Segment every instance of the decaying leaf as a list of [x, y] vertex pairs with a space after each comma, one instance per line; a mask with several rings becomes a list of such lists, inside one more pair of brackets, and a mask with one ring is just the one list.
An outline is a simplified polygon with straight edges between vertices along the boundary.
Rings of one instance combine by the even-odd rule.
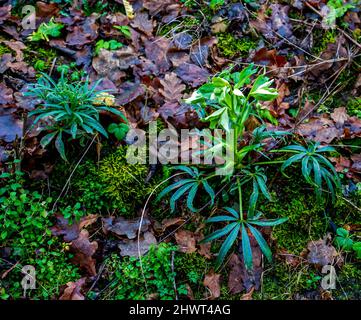
[[307, 258], [308, 262], [317, 266], [334, 265], [342, 266], [343, 262], [343, 258], [331, 244], [327, 243], [327, 236], [326, 238], [315, 241], [311, 241], [308, 243], [307, 248], [309, 251]]
[[98, 215], [89, 215], [82, 217], [78, 223], [74, 223], [70, 224], [68, 220], [63, 217], [60, 213], [55, 215], [57, 221], [55, 225], [50, 228], [51, 231], [54, 236], [63, 236], [64, 242], [70, 242], [78, 238], [80, 233], [82, 229], [96, 222]]
[[203, 283], [206, 288], [207, 286], [207, 288], [209, 292], [209, 299], [215, 299], [219, 297], [220, 297], [220, 279], [221, 275], [220, 274], [216, 274], [212, 269], [207, 275], [206, 273]]
[[166, 74], [164, 80], [160, 80], [160, 83], [164, 86], [162, 87], [164, 88], [159, 90], [162, 95], [164, 96], [165, 100], [165, 101], [170, 103], [180, 101], [183, 95], [183, 93], [186, 88], [186, 87], [180, 80], [175, 73], [169, 73], [171, 74]]
[[239, 293], [243, 291], [244, 289], [242, 281], [242, 273], [243, 275], [242, 268], [242, 264], [237, 254], [232, 254], [232, 255], [228, 263], [229, 268], [228, 283], [229, 292], [233, 294]]
[[67, 286], [64, 290], [63, 294], [60, 296], [59, 300], [85, 300], [85, 297], [82, 292], [83, 286], [85, 285], [86, 279], [87, 278], [83, 277], [75, 282], [69, 282], [65, 285]]
[[14, 102], [13, 91], [11, 88], [7, 87], [5, 83], [1, 82], [0, 85], [0, 106], [4, 105], [11, 104]]
[[[106, 234], [110, 232], [118, 236], [125, 236], [129, 239], [136, 239], [140, 225], [140, 218], [128, 220], [122, 217], [113, 218], [115, 217], [111, 217], [102, 219], [103, 223], [103, 230]], [[145, 232], [149, 227], [150, 223], [149, 219], [145, 218], [142, 221], [141, 232]]]
[[194, 233], [192, 231], [186, 230], [182, 229], [184, 230], [180, 230], [175, 233], [175, 238], [177, 243], [179, 247], [179, 251], [185, 253], [191, 253], [196, 251], [196, 241]]
[[210, 75], [208, 71], [199, 67], [200, 66], [194, 65], [196, 64], [182, 63], [175, 71], [175, 72], [185, 83], [190, 85], [193, 87], [197, 87], [205, 83]]
[[120, 255], [123, 256], [129, 256], [138, 257], [140, 253], [140, 255], [144, 255], [149, 249], [152, 245], [156, 245], [157, 241], [155, 237], [152, 233], [147, 231], [140, 237], [139, 242], [139, 247], [138, 245], [138, 241], [137, 239], [133, 240], [125, 240], [118, 244], [118, 246], [120, 250]]
[[88, 17], [80, 24], [73, 27], [72, 26], [72, 31], [68, 34], [66, 39], [66, 43], [71, 46], [76, 46], [80, 47], [93, 42], [98, 36], [98, 32], [99, 26], [96, 22], [97, 16], [96, 14], [92, 14], [92, 15]]
[[90, 275], [94, 276], [97, 274], [96, 269], [96, 260], [92, 257], [98, 248], [98, 243], [95, 241], [90, 242], [89, 238], [89, 234], [87, 230], [83, 229], [80, 233], [77, 239], [73, 240], [70, 245], [70, 250], [74, 253], [74, 257], [72, 258], [72, 262], [79, 265], [80, 267], [85, 269]]
[[92, 66], [97, 72], [100, 77], [107, 77], [115, 83], [125, 76], [124, 70], [126, 70], [132, 66], [138, 63], [137, 55], [131, 47], [124, 47], [117, 50], [112, 51], [104, 49], [100, 49], [98, 56], [93, 59]]
[[17, 118], [16, 115], [12, 114], [3, 114], [3, 116], [0, 112], [0, 139], [4, 140], [5, 142], [9, 143], [13, 141], [17, 138], [21, 138], [23, 133], [23, 122], [22, 120]]

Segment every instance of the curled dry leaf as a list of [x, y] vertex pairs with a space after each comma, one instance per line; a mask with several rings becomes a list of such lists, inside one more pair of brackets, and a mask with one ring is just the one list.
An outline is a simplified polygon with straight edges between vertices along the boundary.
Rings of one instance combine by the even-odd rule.
[[0, 140], [3, 140], [8, 143], [13, 142], [17, 137], [21, 139], [23, 132], [23, 122], [22, 120], [17, 118], [16, 115], [12, 114], [0, 114]]
[[116, 97], [116, 101], [118, 105], [123, 105], [128, 104], [128, 103], [133, 101], [139, 97], [145, 94], [145, 90], [143, 85], [139, 83], [125, 82], [117, 89], [119, 89], [119, 93]]
[[0, 86], [0, 106], [4, 105], [11, 104], [14, 102], [13, 91], [11, 88], [7, 87], [5, 83], [1, 81]]
[[15, 51], [16, 55], [15, 58], [17, 62], [23, 61], [24, 57], [23, 52], [26, 48], [26, 46], [20, 41], [11, 41], [1, 40], [0, 43], [2, 43], [6, 46], [10, 48], [11, 50]]
[[81, 291], [82, 291], [84, 284], [85, 286], [86, 278], [84, 277], [74, 282], [69, 282], [65, 285], [67, 286], [64, 290], [63, 294], [60, 296], [59, 300], [85, 300], [85, 298]]
[[205, 277], [203, 283], [205, 287], [207, 287], [210, 293], [209, 299], [215, 299], [219, 297], [220, 297], [220, 279], [221, 275], [220, 274], [216, 274], [212, 269]]
[[89, 238], [89, 234], [87, 230], [83, 229], [80, 233], [77, 239], [73, 240], [70, 245], [70, 250], [74, 253], [74, 257], [72, 258], [72, 262], [79, 265], [80, 267], [85, 269], [90, 275], [94, 276], [97, 274], [95, 264], [96, 266], [96, 261], [92, 257], [98, 248], [98, 244], [96, 241], [90, 242]]
[[338, 107], [340, 108], [335, 108], [331, 115], [331, 119], [335, 122], [336, 127], [338, 128], [343, 126], [345, 122], [349, 117], [346, 112], [346, 108], [344, 107]]
[[286, 263], [287, 264], [293, 267], [297, 267], [302, 261], [302, 257], [292, 254], [288, 252], [284, 249], [283, 249], [276, 255], [281, 259], [279, 260], [284, 260]]
[[12, 5], [4, 5], [0, 7], [0, 25], [4, 23], [3, 22], [10, 18], [11, 14]]
[[249, 292], [246, 293], [241, 296], [240, 300], [252, 300], [252, 296], [255, 289], [253, 286], [249, 291]]
[[162, 37], [157, 37], [153, 40], [147, 40], [147, 39], [144, 41], [145, 45], [145, 49], [146, 57], [156, 65], [158, 71], [162, 73], [166, 72], [170, 67], [170, 62], [167, 56], [168, 51], [170, 47], [170, 42], [171, 41], [166, 38]]
[[163, 219], [161, 224], [162, 226], [162, 230], [164, 231], [170, 227], [173, 226], [178, 225], [176, 226], [180, 225], [185, 222], [185, 219], [180, 217], [176, 217], [176, 218]]
[[232, 294], [236, 294], [242, 292], [244, 288], [243, 285], [242, 278], [243, 272], [241, 260], [239, 258], [237, 254], [232, 254], [228, 264], [229, 268], [230, 268], [228, 278], [228, 284], [229, 292]]

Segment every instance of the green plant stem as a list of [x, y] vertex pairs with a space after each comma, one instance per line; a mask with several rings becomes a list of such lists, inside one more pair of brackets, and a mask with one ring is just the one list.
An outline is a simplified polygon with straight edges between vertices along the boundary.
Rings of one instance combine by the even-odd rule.
[[243, 211], [242, 194], [241, 186], [240, 181], [238, 176], [237, 178], [237, 182], [239, 197], [239, 208], [241, 223], [243, 220]]

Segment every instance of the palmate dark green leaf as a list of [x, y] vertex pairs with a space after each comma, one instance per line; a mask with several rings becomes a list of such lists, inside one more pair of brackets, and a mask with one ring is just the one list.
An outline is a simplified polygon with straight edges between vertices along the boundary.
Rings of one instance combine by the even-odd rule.
[[281, 167], [281, 171], [284, 172], [286, 168], [293, 164], [294, 163], [299, 161], [307, 154], [301, 153], [292, 156], [283, 163]]
[[322, 193], [322, 178], [321, 173], [320, 166], [317, 160], [314, 159], [316, 158], [312, 158], [313, 166], [314, 180], [316, 187], [315, 189], [317, 197], [320, 198]]
[[260, 189], [263, 195], [270, 201], [272, 200], [271, 196], [267, 188], [266, 183], [266, 176], [264, 175], [256, 175], [257, 182]]
[[336, 178], [338, 178], [337, 172], [336, 172], [335, 168], [329, 160], [323, 156], [319, 154], [315, 154], [315, 155], [320, 162], [321, 163], [327, 166], [331, 171], [335, 177]]
[[259, 245], [264, 255], [265, 255], [269, 262], [273, 261], [272, 260], [272, 253], [267, 243], [260, 232], [249, 224], [247, 224], [247, 225], [251, 232], [254, 237]]
[[214, 204], [215, 196], [214, 190], [212, 188], [206, 180], [202, 180], [202, 183], [204, 188], [210, 197], [211, 198], [211, 202], [210, 205], [212, 206]]
[[73, 139], [77, 138], [76, 137], [77, 131], [78, 128], [77, 123], [73, 123], [73, 125], [71, 127], [70, 132]]
[[234, 209], [230, 207], [226, 207], [222, 208], [224, 209], [231, 214], [237, 219], [240, 219], [240, 214]]
[[240, 225], [240, 222], [232, 222], [223, 228], [218, 230], [207, 236], [202, 240], [201, 239], [200, 243], [204, 243], [212, 241], [221, 237], [227, 234], [235, 227]]
[[235, 221], [239, 220], [237, 218], [233, 216], [223, 215], [222, 216], [218, 216], [212, 217], [206, 220], [206, 223], [211, 223], [222, 222]]
[[156, 203], [157, 202], [163, 197], [171, 191], [178, 188], [187, 183], [193, 182], [197, 181], [193, 179], [184, 179], [179, 181], [178, 181], [174, 183], [173, 184], [168, 186], [162, 190], [156, 199]]
[[243, 223], [242, 226], [242, 240], [241, 238], [242, 244], [242, 249], [244, 262], [247, 269], [252, 269], [253, 267], [253, 258], [252, 251], [250, 243], [250, 240], [245, 227]]
[[336, 149], [330, 146], [326, 146], [322, 147], [319, 147], [317, 150], [317, 152], [335, 152], [336, 150]]
[[285, 152], [289, 151], [294, 152], [299, 152], [306, 153], [309, 151], [306, 148], [300, 145], [290, 145], [278, 150], [275, 150], [275, 152]]
[[250, 218], [254, 216], [254, 214], [258, 198], [259, 194], [258, 183], [257, 185], [256, 179], [253, 179], [253, 189], [252, 193], [250, 197], [249, 204], [249, 209], [248, 214]]
[[216, 269], [218, 269], [223, 261], [225, 257], [231, 248], [234, 243], [237, 239], [239, 232], [239, 226], [235, 226], [230, 232], [228, 236], [224, 242], [223, 243], [221, 247], [215, 263]]
[[122, 119], [127, 123], [129, 123], [128, 120], [123, 113], [115, 108], [106, 107], [102, 106], [98, 107], [99, 110], [102, 110], [110, 112], [118, 116]]
[[92, 119], [92, 120], [89, 119], [85, 122], [87, 122], [87, 126], [88, 125], [107, 138], [108, 138], [108, 134], [101, 124], [98, 122]]
[[196, 178], [197, 175], [196, 172], [193, 171], [192, 168], [188, 167], [184, 165], [179, 165], [181, 166], [175, 166], [174, 169], [177, 170], [183, 171], [189, 174], [191, 177]]
[[302, 164], [301, 166], [302, 170], [302, 174], [307, 182], [310, 184], [314, 184], [313, 183], [312, 179], [310, 175], [311, 170], [311, 166], [309, 166], [310, 156], [305, 156], [302, 160]]
[[189, 191], [187, 199], [187, 207], [193, 212], [197, 212], [198, 210], [193, 206], [193, 202], [199, 186], [197, 183], [194, 183], [190, 190]]
[[335, 201], [335, 193], [336, 195], [335, 189], [333, 185], [335, 185], [335, 187], [339, 189], [341, 188], [340, 181], [338, 178], [338, 176], [335, 176], [333, 175], [324, 168], [321, 167], [321, 173], [326, 182], [327, 185], [330, 192], [331, 192], [332, 200]]
[[175, 208], [175, 202], [182, 196], [191, 188], [195, 185], [198, 187], [198, 184], [195, 182], [191, 183], [189, 183], [184, 185], [177, 190], [171, 197], [170, 199], [170, 203], [171, 211], [174, 212]]

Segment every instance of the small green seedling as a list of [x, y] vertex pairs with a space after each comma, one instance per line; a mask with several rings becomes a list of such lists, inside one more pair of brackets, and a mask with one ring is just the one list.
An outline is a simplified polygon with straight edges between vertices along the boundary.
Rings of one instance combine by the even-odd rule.
[[46, 22], [41, 23], [37, 31], [35, 31], [27, 38], [31, 41], [40, 41], [42, 40], [49, 41], [49, 37], [51, 37], [55, 38], [60, 36], [61, 35], [61, 31], [64, 26], [63, 24], [58, 23], [54, 22], [54, 18], [51, 18], [49, 22], [50, 23], [44, 23]]
[[122, 43], [115, 40], [106, 41], [104, 40], [99, 40], [96, 44], [95, 50], [95, 54], [97, 55], [99, 54], [101, 49], [112, 50], [116, 50], [124, 46]]
[[118, 123], [113, 123], [108, 126], [108, 132], [112, 134], [120, 141], [124, 139], [126, 135], [129, 130], [129, 126], [125, 123], [121, 123], [117, 124]]

